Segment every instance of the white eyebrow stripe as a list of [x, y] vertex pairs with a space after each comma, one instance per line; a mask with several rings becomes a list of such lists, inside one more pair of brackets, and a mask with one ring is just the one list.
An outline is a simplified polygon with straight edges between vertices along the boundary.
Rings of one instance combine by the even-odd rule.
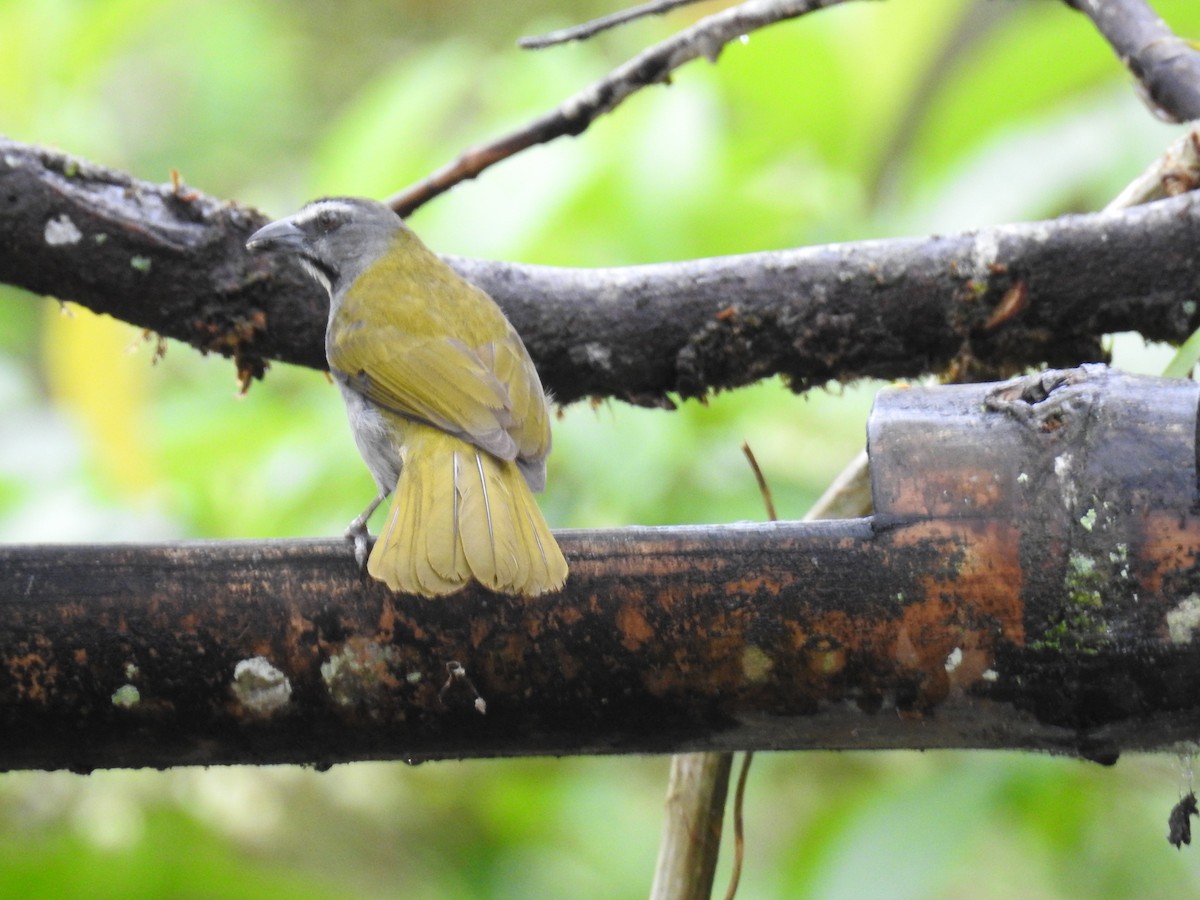
[[327, 199], [311, 204], [296, 214], [293, 220], [297, 225], [306, 224], [314, 220], [324, 211], [336, 211], [349, 215], [354, 211], [351, 205], [342, 201]]

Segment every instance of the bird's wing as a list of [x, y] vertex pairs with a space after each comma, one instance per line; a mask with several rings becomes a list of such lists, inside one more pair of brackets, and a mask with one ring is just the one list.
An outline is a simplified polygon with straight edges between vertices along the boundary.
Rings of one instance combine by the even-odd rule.
[[535, 462], [544, 460], [550, 449], [550, 429], [547, 399], [538, 374], [521, 339], [509, 324], [505, 336], [478, 348], [478, 352], [485, 365], [506, 390], [511, 421], [507, 428], [517, 445], [519, 458]]
[[515, 333], [475, 349], [452, 337], [420, 337], [395, 326], [367, 328], [341, 327], [330, 337], [329, 356], [330, 366], [343, 381], [379, 406], [406, 418], [421, 420], [462, 438], [504, 460], [546, 454], [549, 442], [548, 418], [535, 369], [520, 363], [528, 358]]

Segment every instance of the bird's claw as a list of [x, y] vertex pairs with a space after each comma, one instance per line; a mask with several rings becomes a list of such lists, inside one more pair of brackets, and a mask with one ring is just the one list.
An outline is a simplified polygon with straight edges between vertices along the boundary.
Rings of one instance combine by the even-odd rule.
[[359, 567], [361, 573], [365, 573], [370, 549], [370, 535], [365, 523], [356, 520], [346, 529], [345, 538], [353, 542], [355, 559]]

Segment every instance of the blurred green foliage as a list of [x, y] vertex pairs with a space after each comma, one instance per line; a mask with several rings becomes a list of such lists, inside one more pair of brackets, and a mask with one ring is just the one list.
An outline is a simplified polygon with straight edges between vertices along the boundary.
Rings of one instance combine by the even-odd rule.
[[[1101, 207], [1175, 136], [1138, 104], [1119, 64], [1085, 19], [1059, 2], [900, 1], [843, 5], [729, 45], [716, 66], [692, 62], [665, 88], [646, 89], [580, 137], [533, 149], [418, 211], [412, 223], [440, 251], [564, 265], [622, 265], [902, 233], [926, 233]], [[0, 129], [13, 138], [56, 146], [155, 181], [177, 168], [191, 185], [283, 215], [319, 193], [389, 194], [474, 144], [515, 127], [716, 5], [706, 3], [581, 43], [530, 54], [514, 49], [515, 38], [611, 10], [597, 0], [514, 4], [291, 0], [0, 0]], [[0, 895], [30, 897], [638, 897], [647, 891], [656, 851], [667, 760], [615, 758], [344, 766], [323, 774], [296, 768], [0, 775]], [[373, 489], [343, 424], [339, 398], [320, 374], [278, 366], [238, 400], [231, 365], [174, 345], [160, 362], [136, 329], [6, 288], [0, 295], [0, 541], [64, 541], [338, 534]], [[745, 897], [1103, 897], [1188, 895], [1200, 888], [1200, 863], [1165, 844], [1165, 817], [1185, 776], [1171, 758], [1124, 759], [1113, 771], [1074, 761], [991, 753], [760, 755], [748, 787]], [[774, 381], [667, 413], [609, 404], [567, 408], [557, 427], [544, 508], [555, 527], [759, 519], [764, 513], [739, 444], [751, 442], [786, 517], [798, 517], [861, 444], [872, 385], [794, 396]], [[1200, 6], [1193, 0], [1154, 0], [1178, 34], [1200, 35]], [[1165, 352], [1118, 338], [1117, 357], [1132, 369], [1161, 369]]]

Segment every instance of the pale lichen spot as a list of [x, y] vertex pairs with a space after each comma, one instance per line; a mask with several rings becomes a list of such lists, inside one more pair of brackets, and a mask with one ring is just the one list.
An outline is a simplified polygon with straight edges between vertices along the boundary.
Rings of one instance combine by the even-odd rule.
[[1096, 562], [1094, 558], [1078, 551], [1073, 551], [1069, 557], [1069, 563], [1074, 572], [1079, 575], [1089, 575], [1096, 571]]
[[982, 680], [989, 682], [994, 682], [998, 680], [999, 674], [994, 668], [988, 668], [981, 673]]
[[[1120, 578], [1127, 581], [1132, 580], [1132, 576], [1129, 566], [1129, 550], [1128, 545], [1122, 542], [1117, 544], [1115, 550], [1109, 552], [1109, 560], [1115, 565], [1119, 565], [1120, 567], [1118, 574]], [[1137, 599], [1136, 593], [1133, 599]]]
[[1091, 507], [1087, 511], [1079, 520], [1080, 524], [1086, 531], [1091, 532], [1096, 524], [1097, 514], [1095, 507]]
[[152, 267], [152, 260], [146, 256], [138, 255], [134, 255], [130, 261], [130, 266], [136, 271], [142, 274], [148, 274]]
[[963, 658], [963, 652], [961, 648], [955, 647], [945, 660], [944, 667], [947, 673], [953, 673], [959, 666], [962, 662]]
[[742, 670], [744, 678], [750, 683], [758, 683], [766, 680], [774, 666], [774, 662], [766, 652], [756, 645], [749, 645], [744, 650], [742, 656]]
[[1000, 251], [999, 240], [997, 233], [984, 231], [975, 235], [969, 262], [972, 268], [971, 274], [976, 278], [982, 281], [987, 281], [998, 259]]
[[[393, 668], [399, 663], [398, 652], [392, 645], [383, 645], [375, 641], [350, 638], [340, 650], [323, 663], [320, 668], [321, 675], [331, 698], [337, 705], [345, 707], [372, 703], [395, 683]], [[414, 684], [420, 681], [419, 672], [415, 681], [407, 675], [408, 683]]]
[[1178, 644], [1191, 643], [1200, 624], [1200, 597], [1195, 593], [1191, 593], [1165, 615], [1171, 642]]
[[292, 690], [289, 680], [284, 673], [274, 667], [265, 657], [260, 656], [239, 661], [235, 667], [232, 687], [235, 698], [250, 712], [260, 715], [269, 715], [277, 711], [289, 702]]
[[82, 239], [82, 234], [67, 214], [64, 213], [47, 221], [44, 230], [44, 240], [48, 246], [64, 246], [76, 244]]
[[1073, 463], [1073, 457], [1068, 452], [1055, 457], [1054, 462], [1054, 472], [1060, 482], [1060, 493], [1065, 507], [1069, 509], [1074, 508], [1078, 499], [1077, 488], [1072, 471]]
[[134, 707], [140, 702], [140, 692], [136, 686], [127, 683], [119, 687], [111, 696], [111, 702], [115, 706], [127, 709]]
[[[583, 344], [578, 355], [582, 357], [582, 360], [592, 367], [601, 371], [608, 371], [612, 369], [612, 354], [610, 348], [599, 342], [588, 342]], [[573, 360], [577, 354], [572, 353]]]

